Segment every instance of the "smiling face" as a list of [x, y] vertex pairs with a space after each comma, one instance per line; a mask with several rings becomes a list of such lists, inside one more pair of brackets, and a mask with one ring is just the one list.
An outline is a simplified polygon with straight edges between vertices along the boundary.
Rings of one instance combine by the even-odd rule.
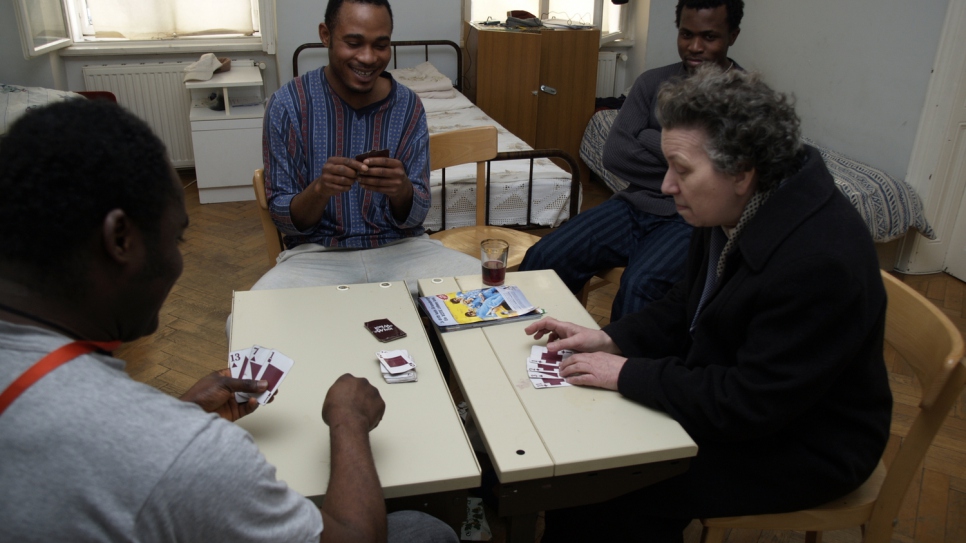
[[341, 6], [335, 18], [334, 28], [330, 28], [324, 23], [320, 24], [319, 33], [322, 41], [328, 48], [329, 63], [325, 69], [326, 77], [336, 94], [357, 109], [378, 101], [388, 94], [391, 83], [380, 76], [387, 66], [391, 57], [390, 47], [392, 23], [388, 10], [383, 6], [357, 3], [349, 1]]
[[673, 128], [662, 131], [662, 149], [669, 165], [662, 186], [662, 192], [673, 197], [678, 212], [686, 222], [697, 227], [723, 226], [735, 227], [756, 186], [754, 170], [743, 172], [736, 175], [725, 174], [716, 170], [705, 148], [707, 137], [705, 130], [698, 128]]
[[709, 62], [717, 64], [725, 70], [731, 65], [727, 57], [728, 48], [733, 45], [739, 33], [739, 29], [730, 29], [727, 20], [727, 8], [722, 5], [714, 8], [698, 9], [684, 8], [681, 12], [677, 43], [680, 57], [690, 72], [703, 62]]

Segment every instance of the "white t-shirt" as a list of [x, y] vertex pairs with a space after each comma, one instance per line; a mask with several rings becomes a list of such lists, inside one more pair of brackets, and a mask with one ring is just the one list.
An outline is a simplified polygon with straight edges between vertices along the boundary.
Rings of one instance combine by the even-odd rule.
[[[322, 528], [321, 513], [312, 503], [275, 478], [275, 468], [266, 462], [248, 433], [236, 425], [127, 377], [121, 360], [93, 353], [63, 364], [26, 390], [0, 417], [0, 541], [203, 541], [207, 542], [278, 541], [318, 541]], [[37, 361], [70, 339], [33, 327], [19, 326], [0, 321], [0, 391]]]

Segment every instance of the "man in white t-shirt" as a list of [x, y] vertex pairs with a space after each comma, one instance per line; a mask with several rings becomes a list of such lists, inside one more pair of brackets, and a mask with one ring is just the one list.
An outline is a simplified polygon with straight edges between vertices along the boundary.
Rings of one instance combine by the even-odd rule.
[[320, 509], [275, 478], [275, 470], [259, 452], [250, 435], [232, 422], [256, 409], [258, 402], [237, 403], [233, 392], [262, 392], [266, 382], [234, 379], [222, 372], [204, 377], [179, 400], [127, 377], [122, 362], [101, 351], [70, 354], [63, 365], [45, 369], [34, 364], [68, 344], [130, 341], [156, 331], [160, 307], [183, 269], [179, 242], [188, 223], [183, 191], [160, 141], [143, 122], [113, 103], [75, 99], [31, 111], [19, 119], [0, 143], [0, 190], [5, 196], [0, 202], [0, 460], [0, 541], [346, 541], [451, 541], [457, 541], [454, 531], [439, 521], [421, 513], [405, 512], [387, 516], [367, 434], [381, 421], [385, 406], [377, 390], [364, 379], [344, 375], [327, 391], [321, 414], [330, 431], [332, 470], [324, 504]]

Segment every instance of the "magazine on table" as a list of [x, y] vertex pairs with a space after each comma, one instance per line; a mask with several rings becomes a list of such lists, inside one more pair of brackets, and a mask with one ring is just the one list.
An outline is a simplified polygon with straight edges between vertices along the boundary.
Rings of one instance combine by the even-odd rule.
[[443, 332], [537, 318], [544, 313], [528, 301], [518, 287], [510, 285], [500, 286], [421, 297], [419, 301], [423, 310], [431, 319], [436, 327]]

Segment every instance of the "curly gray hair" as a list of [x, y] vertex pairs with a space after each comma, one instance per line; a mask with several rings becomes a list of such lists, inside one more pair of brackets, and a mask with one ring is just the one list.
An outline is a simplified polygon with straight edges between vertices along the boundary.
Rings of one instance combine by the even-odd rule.
[[794, 110], [793, 99], [768, 87], [757, 74], [736, 70], [722, 71], [719, 67], [705, 64], [686, 79], [666, 82], [659, 91], [657, 117], [664, 130], [676, 128], [703, 128], [707, 135], [706, 151], [717, 171], [732, 175], [754, 168], [758, 174], [758, 189], [764, 191], [769, 190], [800, 169], [804, 152], [800, 137], [800, 121]]

